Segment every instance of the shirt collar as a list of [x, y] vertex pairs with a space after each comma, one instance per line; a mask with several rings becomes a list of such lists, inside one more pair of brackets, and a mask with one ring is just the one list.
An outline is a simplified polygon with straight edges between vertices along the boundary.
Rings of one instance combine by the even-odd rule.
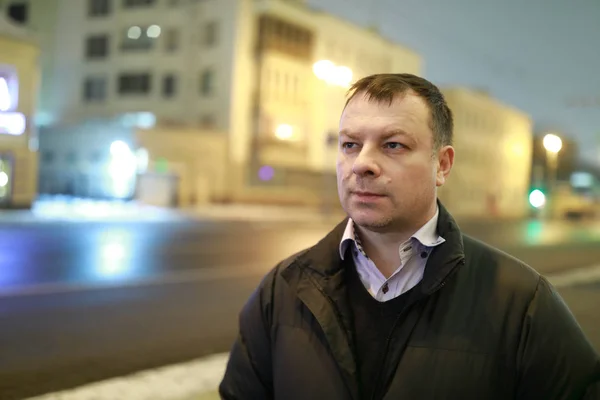
[[[434, 216], [410, 237], [414, 239], [426, 247], [434, 247], [444, 242], [446, 240], [437, 233], [437, 224], [439, 216], [439, 208], [437, 208]], [[355, 233], [355, 226], [353, 220], [349, 218], [339, 246], [339, 251], [341, 259], [343, 260], [346, 251], [350, 243], [354, 243], [359, 251], [366, 257], [368, 258], [361, 245], [360, 240]]]

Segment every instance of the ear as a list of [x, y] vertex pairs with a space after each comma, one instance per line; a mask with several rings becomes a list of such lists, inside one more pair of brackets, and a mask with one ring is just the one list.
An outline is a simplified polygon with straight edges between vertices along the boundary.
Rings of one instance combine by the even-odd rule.
[[438, 150], [437, 159], [436, 187], [440, 187], [445, 184], [446, 180], [449, 175], [454, 163], [455, 152], [453, 146], [444, 146]]

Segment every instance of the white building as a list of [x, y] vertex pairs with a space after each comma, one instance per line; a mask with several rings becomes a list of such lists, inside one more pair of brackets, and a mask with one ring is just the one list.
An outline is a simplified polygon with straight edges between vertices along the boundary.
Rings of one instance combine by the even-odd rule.
[[[421, 73], [421, 58], [415, 53], [382, 37], [376, 33], [307, 7], [302, 1], [261, 0], [29, 0], [29, 25], [43, 36], [43, 63], [44, 83], [37, 121], [43, 126], [41, 141], [43, 181], [53, 187], [55, 181], [73, 181], [73, 174], [89, 169], [99, 171], [110, 157], [109, 148], [113, 140], [121, 140], [135, 148], [140, 140], [137, 129], [153, 127], [155, 138], [144, 143], [161, 143], [184, 139], [182, 135], [168, 135], [167, 131], [181, 129], [194, 136], [212, 132], [210, 142], [219, 135], [228, 150], [226, 160], [211, 159], [211, 152], [192, 163], [179, 160], [171, 153], [167, 161], [190, 178], [180, 179], [180, 187], [201, 183], [208, 188], [228, 186], [219, 196], [199, 196], [205, 198], [264, 201], [269, 200], [296, 202], [301, 198], [308, 202], [319, 197], [317, 187], [331, 184], [322, 178], [323, 171], [333, 172], [336, 147], [332, 143], [348, 83], [360, 77], [377, 72]], [[225, 173], [200, 178], [208, 166], [223, 163]], [[156, 158], [166, 158], [159, 148], [148, 148], [151, 170]], [[186, 205], [188, 193], [196, 191], [188, 188], [179, 193], [179, 202]], [[85, 171], [83, 181], [90, 182]]]
[[532, 122], [529, 116], [523, 112], [500, 102], [484, 92], [462, 88], [446, 88], [443, 92], [455, 118], [454, 145], [456, 152], [455, 164], [448, 182], [440, 191], [440, 197], [452, 213], [458, 217], [471, 218], [489, 217], [512, 218], [527, 216], [533, 139]]

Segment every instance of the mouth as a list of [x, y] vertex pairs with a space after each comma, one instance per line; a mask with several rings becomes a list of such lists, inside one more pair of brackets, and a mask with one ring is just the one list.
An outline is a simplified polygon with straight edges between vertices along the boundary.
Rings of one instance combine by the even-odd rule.
[[360, 200], [363, 201], [373, 201], [385, 197], [385, 195], [377, 193], [364, 191], [353, 191], [352, 194], [354, 196]]

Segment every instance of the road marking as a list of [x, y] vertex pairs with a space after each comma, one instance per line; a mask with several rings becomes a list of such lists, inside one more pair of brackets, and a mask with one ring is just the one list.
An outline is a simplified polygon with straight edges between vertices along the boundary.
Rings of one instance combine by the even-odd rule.
[[204, 268], [167, 274], [159, 276], [143, 278], [129, 281], [85, 282], [66, 283], [62, 282], [28, 285], [9, 287], [0, 289], [0, 298], [15, 297], [48, 295], [87, 291], [156, 286], [220, 280], [227, 280], [251, 277], [259, 277], [265, 275], [269, 269], [265, 263], [249, 265]]
[[83, 400], [87, 399], [104, 400], [126, 399], [131, 400], [178, 400], [191, 399], [203, 394], [216, 390], [224, 374], [229, 353], [221, 353], [193, 361], [141, 372], [131, 375], [107, 380], [82, 386], [74, 389], [51, 393], [27, 399], [28, 400]]
[[586, 267], [573, 269], [565, 272], [548, 275], [547, 277], [551, 284], [557, 288], [566, 287], [589, 283], [600, 281], [600, 265]]

